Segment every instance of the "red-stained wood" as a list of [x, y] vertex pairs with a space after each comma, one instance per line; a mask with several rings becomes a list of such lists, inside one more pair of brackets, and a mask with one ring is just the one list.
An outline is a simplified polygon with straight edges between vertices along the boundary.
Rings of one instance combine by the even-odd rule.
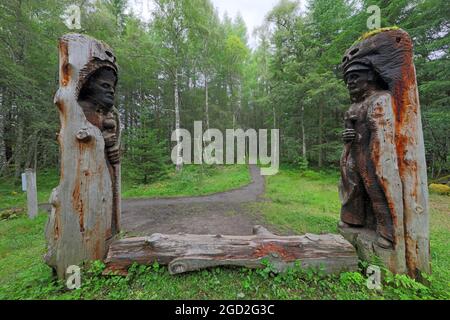
[[162, 265], [168, 265], [170, 274], [178, 274], [211, 267], [222, 266], [239, 266], [251, 268], [260, 268], [265, 266], [263, 262], [267, 259], [277, 271], [282, 271], [299, 261], [304, 268], [317, 267], [323, 267], [326, 272], [357, 271], [358, 258], [352, 245], [341, 236], [332, 234], [316, 235], [308, 234], [301, 236], [276, 236], [258, 225], [254, 229], [254, 235], [250, 236], [200, 235], [178, 234], [179, 235], [154, 234], [149, 237], [130, 238], [114, 241], [110, 247], [106, 261], [107, 268], [105, 273], [113, 272], [124, 275], [132, 264], [151, 265], [156, 262]]
[[105, 155], [105, 142], [101, 131], [96, 126], [89, 122], [77, 100], [81, 83], [86, 77], [86, 66], [100, 63], [115, 65], [115, 59], [107, 54], [110, 50], [105, 44], [84, 35], [70, 34], [62, 37], [59, 41], [59, 72], [60, 86], [54, 100], [59, 112], [61, 127], [58, 136], [58, 142], [60, 146], [61, 168], [61, 176], [59, 186], [53, 190], [50, 200], [52, 208], [46, 227], [46, 236], [48, 250], [44, 258], [47, 264], [55, 270], [59, 278], [65, 278], [67, 268], [71, 265], [78, 265], [87, 260], [104, 260], [108, 249], [108, 241], [113, 235], [112, 231], [113, 207], [113, 183]]
[[413, 55], [413, 42], [408, 33], [400, 29], [379, 32], [357, 43], [347, 50], [343, 62], [344, 67], [356, 61], [370, 66], [373, 70], [386, 84], [390, 97], [386, 103], [382, 103], [382, 111], [374, 123], [377, 129], [371, 155], [378, 178], [377, 182], [383, 190], [390, 210], [394, 228], [394, 241], [392, 250], [385, 250], [377, 246], [370, 230], [341, 228], [341, 233], [355, 245], [361, 257], [367, 257], [371, 254], [379, 257], [393, 273], [406, 273], [413, 278], [420, 278], [421, 273], [431, 273], [429, 227], [428, 188], [424, 141], [420, 106]]

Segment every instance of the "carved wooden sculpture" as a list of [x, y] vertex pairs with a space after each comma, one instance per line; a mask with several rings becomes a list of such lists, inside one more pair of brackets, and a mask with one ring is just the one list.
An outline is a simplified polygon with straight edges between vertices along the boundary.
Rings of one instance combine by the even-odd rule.
[[378, 256], [393, 273], [408, 273], [411, 277], [418, 278], [421, 272], [430, 273], [429, 242], [428, 194], [425, 156], [421, 117], [415, 70], [413, 62], [413, 46], [410, 36], [403, 30], [388, 30], [376, 33], [351, 47], [345, 54], [342, 65], [346, 82], [351, 96], [352, 104], [345, 116], [345, 130], [343, 134], [345, 145], [341, 161], [341, 175], [340, 192], [342, 203], [340, 231], [348, 240], [354, 244], [361, 258], [367, 260]]
[[119, 115], [113, 105], [117, 75], [116, 59], [109, 46], [84, 35], [70, 34], [62, 37], [59, 41], [60, 66], [59, 70], [60, 86], [55, 98], [55, 103], [59, 111], [61, 127], [58, 137], [61, 156], [61, 177], [59, 186], [53, 191], [51, 198], [52, 210], [46, 228], [46, 234], [48, 249], [45, 260], [56, 272], [59, 278], [65, 277], [66, 268], [71, 265], [77, 265], [87, 260], [104, 259], [110, 242], [119, 231], [120, 211], [120, 162], [119, 158], [120, 132]]

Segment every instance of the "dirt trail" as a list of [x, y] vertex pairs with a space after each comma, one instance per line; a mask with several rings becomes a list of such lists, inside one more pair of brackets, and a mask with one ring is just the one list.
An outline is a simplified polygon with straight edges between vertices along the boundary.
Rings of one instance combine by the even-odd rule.
[[264, 177], [260, 175], [260, 170], [256, 165], [251, 165], [250, 170], [252, 182], [244, 187], [226, 192], [205, 196], [156, 199], [127, 199], [122, 201], [122, 230], [133, 235], [148, 235], [154, 233], [171, 233], [217, 234], [240, 235], [248, 235], [252, 233], [253, 226], [257, 224], [263, 224], [263, 220], [259, 214], [253, 211], [249, 205], [250, 203], [260, 201], [260, 197], [264, 192], [265, 182]]

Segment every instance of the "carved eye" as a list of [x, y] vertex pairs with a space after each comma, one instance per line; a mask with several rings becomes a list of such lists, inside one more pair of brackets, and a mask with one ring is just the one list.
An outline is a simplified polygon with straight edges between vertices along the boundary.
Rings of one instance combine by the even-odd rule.
[[102, 87], [106, 89], [108, 89], [110, 87], [109, 84], [105, 83], [101, 85], [103, 86]]
[[350, 53], [351, 57], [352, 56], [359, 52], [359, 48], [354, 48], [356, 49], [353, 49]]

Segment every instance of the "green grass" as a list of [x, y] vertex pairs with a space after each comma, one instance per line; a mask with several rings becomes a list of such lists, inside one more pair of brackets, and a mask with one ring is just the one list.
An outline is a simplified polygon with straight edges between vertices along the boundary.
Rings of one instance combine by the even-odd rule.
[[[433, 263], [433, 274], [428, 287], [402, 276], [388, 276], [382, 292], [367, 290], [365, 277], [361, 273], [355, 272], [336, 275], [324, 275], [319, 272], [297, 269], [281, 275], [274, 276], [269, 265], [265, 269], [257, 270], [218, 268], [176, 276], [169, 276], [166, 268], [156, 265], [148, 267], [140, 266], [132, 267], [127, 277], [113, 277], [101, 276], [103, 266], [99, 261], [83, 269], [81, 289], [73, 291], [64, 290], [62, 283], [51, 281], [51, 270], [41, 261], [45, 250], [44, 230], [46, 215], [42, 214], [33, 222], [23, 217], [6, 221], [0, 221], [0, 299], [449, 299], [450, 259], [450, 196], [431, 195], [430, 201], [431, 211], [431, 247]], [[298, 232], [336, 232], [339, 208], [336, 185], [338, 177], [336, 173], [324, 173], [308, 172], [302, 176], [294, 171], [282, 170], [279, 175], [268, 178], [266, 197], [273, 201], [256, 204], [268, 222], [282, 229]]]
[[[124, 176], [122, 183], [122, 197], [126, 198], [196, 196], [205, 195], [229, 190], [241, 187], [250, 183], [251, 179], [248, 166], [239, 165], [209, 166], [188, 165], [179, 173], [171, 172], [166, 178], [148, 185], [138, 184]], [[20, 181], [15, 180], [11, 179], [2, 179], [0, 182], [0, 211], [3, 209], [14, 208], [25, 209], [26, 205], [26, 193], [21, 191]], [[59, 177], [56, 170], [38, 171], [37, 178], [38, 199], [39, 203], [47, 203], [52, 190], [59, 184]]]
[[250, 183], [251, 179], [248, 167], [241, 165], [209, 166], [190, 165], [185, 167], [180, 173], [173, 172], [168, 178], [148, 185], [138, 184], [133, 184], [125, 180], [122, 193], [124, 198], [161, 197], [169, 197], [192, 196], [206, 195], [225, 191], [238, 188], [246, 185]]
[[283, 229], [301, 234], [306, 232], [317, 233], [337, 232], [337, 223], [339, 219], [340, 205], [337, 190], [338, 175], [336, 172], [320, 173], [313, 171], [304, 172], [301, 176], [297, 171], [289, 170], [282, 170], [278, 175], [268, 177], [266, 192], [266, 197], [271, 200], [271, 203], [265, 203], [261, 207], [265, 217], [269, 223], [276, 225], [279, 229]]
[[[0, 181], [0, 210], [10, 208], [25, 208], [26, 204], [26, 193], [22, 191], [20, 181], [9, 178], [2, 178]], [[46, 170], [38, 172], [36, 179], [39, 203], [44, 203], [48, 202], [49, 197], [53, 188], [57, 186], [59, 182], [59, 177], [56, 170]]]

